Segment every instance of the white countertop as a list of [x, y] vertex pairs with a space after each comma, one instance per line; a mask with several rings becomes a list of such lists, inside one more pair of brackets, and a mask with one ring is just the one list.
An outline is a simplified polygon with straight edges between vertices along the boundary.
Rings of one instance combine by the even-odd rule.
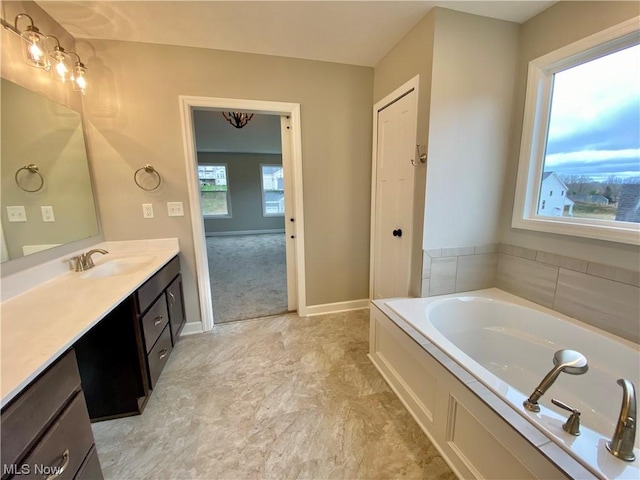
[[[158, 241], [108, 242], [94, 246], [109, 250], [109, 255], [93, 255], [96, 266], [116, 258], [131, 257], [144, 257], [144, 264], [131, 273], [87, 279], [80, 273], [68, 271], [11, 298], [0, 304], [0, 369], [1, 407], [5, 405], [89, 330], [161, 268], [179, 252], [178, 239], [163, 239]], [[6, 284], [24, 282], [25, 274], [19, 273], [2, 278], [3, 290]], [[31, 277], [38, 276], [38, 267], [30, 272]], [[57, 260], [64, 263], [71, 255]]]

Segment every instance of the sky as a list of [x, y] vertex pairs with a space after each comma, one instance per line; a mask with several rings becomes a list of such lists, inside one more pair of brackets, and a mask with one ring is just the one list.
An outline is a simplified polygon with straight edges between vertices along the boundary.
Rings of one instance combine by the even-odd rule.
[[554, 79], [553, 96], [544, 171], [553, 171], [560, 175], [589, 175], [595, 181], [601, 181], [612, 175], [620, 177], [640, 177], [640, 44], [623, 50], [555, 74]]

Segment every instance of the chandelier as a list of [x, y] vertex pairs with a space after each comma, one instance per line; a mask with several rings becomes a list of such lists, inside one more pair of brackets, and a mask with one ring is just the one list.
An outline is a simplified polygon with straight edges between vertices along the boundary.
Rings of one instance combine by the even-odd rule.
[[222, 112], [223, 117], [233, 126], [239, 129], [244, 127], [252, 118], [255, 114], [249, 114], [241, 112]]

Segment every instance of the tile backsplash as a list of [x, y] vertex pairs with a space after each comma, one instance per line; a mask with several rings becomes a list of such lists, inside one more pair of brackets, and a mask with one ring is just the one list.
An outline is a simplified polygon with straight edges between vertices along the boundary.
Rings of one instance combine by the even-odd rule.
[[535, 250], [504, 244], [428, 250], [423, 251], [422, 292], [423, 297], [497, 287], [640, 344], [640, 271], [623, 269]]
[[422, 292], [422, 297], [439, 295], [494, 287], [498, 262], [498, 244], [492, 244], [460, 248], [449, 248], [423, 251]]

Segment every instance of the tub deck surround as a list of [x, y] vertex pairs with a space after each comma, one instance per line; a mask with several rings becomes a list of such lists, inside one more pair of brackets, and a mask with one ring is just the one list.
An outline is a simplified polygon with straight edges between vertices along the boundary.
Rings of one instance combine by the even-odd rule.
[[[0, 355], [1, 373], [1, 406], [5, 405], [82, 336], [139, 287], [179, 252], [178, 239], [163, 239], [119, 242], [104, 242], [92, 248], [106, 248], [110, 253], [104, 256], [94, 255], [96, 267], [114, 259], [124, 259], [123, 264], [127, 264], [127, 259], [145, 259], [132, 271], [110, 276], [88, 278], [81, 273], [69, 271], [69, 255], [44, 265], [41, 269], [35, 268], [2, 278], [2, 289], [10, 288], [16, 295], [0, 304], [1, 351]], [[58, 268], [61, 263], [65, 269]], [[15, 280], [16, 286], [10, 286]]]
[[[638, 345], [592, 327], [505, 292], [494, 288], [481, 291], [420, 299], [395, 299], [373, 301], [375, 306], [478, 398], [519, 433], [521, 437], [572, 478], [640, 478], [639, 461], [629, 463], [616, 459], [607, 452], [604, 444], [612, 435], [621, 403], [622, 391], [614, 382], [620, 376], [625, 376], [638, 385], [640, 370]], [[590, 371], [580, 377], [563, 374], [541, 399], [542, 411], [537, 414], [524, 409], [522, 403], [552, 366], [553, 352], [562, 348], [571, 348], [585, 353], [590, 365]], [[523, 329], [511, 328], [498, 322], [487, 321], [478, 330], [470, 331], [469, 314], [472, 308], [478, 309], [478, 302], [511, 303], [509, 312], [517, 319], [531, 313], [557, 317], [564, 326], [554, 329], [556, 344], [540, 338], [538, 330], [546, 321], [527, 318]], [[526, 356], [523, 346], [526, 342], [539, 343], [537, 354], [546, 358], [523, 359], [522, 365], [507, 365], [505, 359], [494, 353], [501, 348], [491, 341], [490, 335], [511, 336], [511, 344], [504, 349]], [[582, 411], [582, 435], [574, 437], [560, 429], [569, 414], [550, 405], [551, 398], [558, 398]], [[590, 337], [578, 338], [573, 327], [602, 338], [601, 347], [592, 346]], [[451, 303], [465, 303], [470, 308], [459, 317]], [[482, 323], [483, 318], [480, 311], [470, 321]], [[475, 297], [476, 305], [459, 299]], [[614, 358], [620, 360], [611, 366], [605, 363]], [[489, 361], [485, 368], [476, 362]], [[488, 338], [484, 336], [483, 330], [490, 333]], [[606, 398], [596, 399], [606, 393]]]

